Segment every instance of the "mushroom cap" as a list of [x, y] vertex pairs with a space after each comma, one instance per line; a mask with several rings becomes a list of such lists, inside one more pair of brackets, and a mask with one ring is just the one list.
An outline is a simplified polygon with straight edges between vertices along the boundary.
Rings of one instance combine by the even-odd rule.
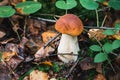
[[80, 35], [83, 30], [83, 24], [81, 20], [79, 19], [80, 18], [73, 14], [67, 14], [62, 16], [57, 20], [57, 21], [55, 25], [55, 29], [59, 32], [63, 34], [68, 34], [72, 36], [76, 36]]

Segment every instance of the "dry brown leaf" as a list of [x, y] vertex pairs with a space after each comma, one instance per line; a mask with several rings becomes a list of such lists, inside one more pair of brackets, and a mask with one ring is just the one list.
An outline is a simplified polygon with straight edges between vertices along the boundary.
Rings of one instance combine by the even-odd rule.
[[5, 61], [9, 61], [12, 57], [16, 55], [16, 53], [14, 52], [3, 52], [2, 57], [3, 60]]
[[2, 44], [7, 44], [9, 42], [14, 40], [14, 38], [11, 38], [0, 42]]
[[0, 38], [4, 37], [6, 34], [5, 32], [0, 30]]
[[28, 40], [26, 37], [22, 37], [22, 39], [19, 45], [19, 47], [24, 48], [25, 44], [29, 41]]
[[49, 40], [57, 35], [57, 33], [53, 31], [48, 30], [48, 31], [42, 33], [42, 38], [44, 43], [45, 41], [45, 43], [49, 41]]
[[24, 60], [17, 57], [12, 57], [7, 63], [13, 70]]
[[102, 64], [104, 63], [97, 63], [96, 67], [96, 71], [99, 73], [102, 73], [103, 68], [102, 70]]
[[87, 70], [95, 68], [95, 65], [93, 61], [93, 58], [87, 57], [85, 58], [81, 61], [80, 66], [82, 70]]
[[94, 80], [106, 80], [106, 79], [102, 74], [98, 74], [95, 78]]
[[3, 19], [4, 18], [0, 18], [0, 25], [2, 23]]
[[30, 80], [48, 80], [49, 77], [47, 73], [41, 71], [35, 70], [31, 72], [30, 75]]
[[26, 1], [27, 0], [11, 0], [11, 5], [16, 6], [17, 3], [18, 5], [18, 3]]
[[5, 51], [10, 52], [19, 53], [18, 47], [17, 44], [11, 43], [7, 43], [5, 47]]
[[11, 73], [7, 66], [6, 67], [6, 63], [4, 62], [0, 62], [0, 80], [11, 80]]
[[35, 56], [35, 60], [37, 61], [41, 59], [42, 58], [46, 58], [44, 57], [49, 56], [49, 53], [54, 51], [54, 49], [53, 48], [49, 46], [50, 47], [43, 48], [45, 47], [42, 47], [36, 52], [34, 56]]
[[32, 35], [38, 35], [41, 30], [44, 30], [42, 31], [46, 30], [46, 22], [33, 19], [28, 19], [27, 22], [29, 30], [30, 31]]
[[103, 34], [102, 34], [104, 30], [100, 29], [90, 29], [88, 32], [89, 38], [95, 38], [100, 41], [101, 40], [105, 38], [107, 36]]
[[0, 2], [0, 6], [4, 6], [8, 4], [9, 2], [9, 0], [3, 0], [1, 1]]
[[120, 67], [120, 54], [116, 59], [117, 66], [118, 64]]

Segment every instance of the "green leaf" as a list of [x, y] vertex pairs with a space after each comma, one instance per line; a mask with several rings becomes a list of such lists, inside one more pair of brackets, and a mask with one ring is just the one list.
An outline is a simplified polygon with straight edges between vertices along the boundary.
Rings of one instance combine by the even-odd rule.
[[115, 49], [119, 48], [120, 46], [120, 40], [114, 40], [112, 44], [112, 48]]
[[96, 10], [98, 7], [99, 6], [97, 2], [93, 0], [79, 0], [82, 6], [87, 9], [90, 10]]
[[113, 48], [112, 49], [112, 44], [107, 42], [103, 45], [102, 49], [107, 53], [108, 53], [112, 52]]
[[27, 2], [22, 2], [17, 4], [16, 7], [17, 8], [21, 8], [24, 14], [30, 14], [34, 13], [40, 9], [41, 9], [41, 5], [42, 7], [41, 3], [32, 1], [25, 1]]
[[110, 0], [108, 3], [109, 6], [117, 10], [120, 10], [120, 0]]
[[48, 71], [50, 68], [50, 66], [41, 64], [40, 66], [39, 64], [38, 68], [37, 66], [38, 70], [43, 71]]
[[115, 26], [116, 31], [119, 31], [120, 29], [120, 23], [116, 23]]
[[78, 3], [74, 0], [69, 0], [63, 1], [65, 0], [60, 0], [55, 3], [55, 4], [57, 8], [64, 9], [65, 10], [74, 8], [77, 4]]
[[94, 62], [97, 63], [106, 61], [108, 57], [108, 55], [104, 53], [98, 53], [94, 58]]
[[11, 6], [0, 6], [0, 17], [2, 18], [6, 18], [11, 16], [14, 15], [15, 11]]
[[94, 51], [101, 51], [101, 47], [98, 45], [93, 45], [89, 47], [91, 48], [90, 49]]
[[115, 33], [115, 31], [113, 30], [105, 30], [103, 33], [103, 34], [108, 35], [114, 35]]
[[58, 63], [53, 63], [53, 71], [55, 72], [59, 72], [60, 70]]

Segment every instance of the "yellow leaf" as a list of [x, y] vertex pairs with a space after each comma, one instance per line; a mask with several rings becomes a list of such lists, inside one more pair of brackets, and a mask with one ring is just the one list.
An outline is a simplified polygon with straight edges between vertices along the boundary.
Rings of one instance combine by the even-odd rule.
[[94, 80], [106, 80], [106, 79], [102, 74], [98, 74]]
[[108, 2], [106, 1], [105, 0], [102, 4], [106, 6], [108, 6]]
[[14, 52], [3, 52], [2, 57], [2, 58], [4, 61], [8, 61], [14, 56], [18, 53]]
[[120, 35], [113, 35], [112, 37], [116, 39], [120, 40]]
[[22, 0], [22, 2], [25, 2], [27, 0]]
[[57, 35], [57, 33], [49, 30], [47, 31], [42, 33], [42, 39], [44, 40], [42, 41], [46, 43], [47, 42], [52, 38]]
[[40, 64], [44, 64], [47, 65], [52, 66], [52, 63], [50, 61], [46, 61], [44, 62], [40, 62]]

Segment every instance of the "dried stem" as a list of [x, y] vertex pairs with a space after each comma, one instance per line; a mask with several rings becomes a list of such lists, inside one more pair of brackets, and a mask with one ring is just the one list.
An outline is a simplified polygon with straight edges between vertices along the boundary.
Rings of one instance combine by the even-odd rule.
[[25, 38], [26, 33], [26, 29], [27, 21], [27, 15], [25, 18], [24, 30], [23, 34]]
[[107, 17], [107, 16], [106, 14], [102, 22], [101, 27], [103, 27], [106, 19]]
[[97, 23], [97, 27], [99, 27], [99, 19], [98, 12], [99, 11], [95, 10], [96, 14]]
[[[84, 28], [89, 29], [109, 29], [114, 30], [116, 28], [110, 28], [110, 26], [106, 26], [102, 27], [104, 26], [99, 27], [95, 26], [84, 26]], [[32, 18], [38, 20], [50, 22], [55, 23], [57, 21], [55, 20], [48, 19], [36, 17], [29, 16], [29, 18]]]
[[[20, 41], [21, 41], [20, 36], [17, 30], [14, 30], [17, 35], [17, 36], [19, 40]], [[15, 25], [14, 22], [9, 18], [9, 20], [14, 28]]]
[[62, 34], [60, 33], [58, 33], [58, 34], [47, 42], [43, 47], [45, 48], [54, 40], [59, 36]]
[[70, 69], [68, 73], [65, 77], [68, 78], [73, 71], [77, 65], [79, 61], [79, 58], [73, 65]]

